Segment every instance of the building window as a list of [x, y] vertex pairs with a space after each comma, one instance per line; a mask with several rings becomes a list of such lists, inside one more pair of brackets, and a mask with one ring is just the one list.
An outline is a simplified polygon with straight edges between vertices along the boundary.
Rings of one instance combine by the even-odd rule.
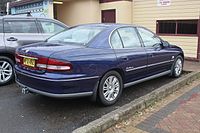
[[182, 36], [186, 35], [191, 36], [197, 36], [198, 26], [198, 20], [158, 20], [157, 23], [157, 28], [156, 30], [157, 34], [164, 35], [175, 35], [180, 36], [178, 35]]

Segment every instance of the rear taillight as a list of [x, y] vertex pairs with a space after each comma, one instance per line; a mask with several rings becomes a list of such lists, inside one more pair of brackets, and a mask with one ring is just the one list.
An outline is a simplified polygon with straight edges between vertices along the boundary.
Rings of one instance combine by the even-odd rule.
[[15, 55], [15, 59], [16, 63], [17, 63], [21, 64], [23, 59], [17, 52]]
[[71, 63], [65, 61], [61, 61], [56, 59], [46, 58], [38, 58], [37, 65], [36, 65], [40, 70], [55, 71], [68, 71], [72, 70], [72, 66]]
[[68, 71], [72, 69], [72, 67], [71, 63], [67, 62], [65, 62], [53, 59], [49, 59], [47, 65], [48, 63], [47, 68], [47, 70], [51, 70], [64, 71]]
[[39, 68], [39, 70], [46, 70], [47, 69], [47, 65], [48, 59], [49, 58], [41, 57], [39, 58], [38, 59], [36, 65], [37, 68]]
[[39, 58], [33, 57], [34, 60], [35, 58], [35, 65], [36, 63], [35, 67], [33, 67], [27, 66], [23, 64], [23, 58], [27, 57], [22, 55], [21, 55], [17, 53], [16, 52], [15, 57], [16, 63], [21, 65], [25, 67], [28, 67], [29, 69], [40, 70], [45, 70], [50, 72], [55, 71], [68, 71], [72, 70], [72, 64], [70, 62], [62, 61], [55, 59], [43, 57], [37, 57]]

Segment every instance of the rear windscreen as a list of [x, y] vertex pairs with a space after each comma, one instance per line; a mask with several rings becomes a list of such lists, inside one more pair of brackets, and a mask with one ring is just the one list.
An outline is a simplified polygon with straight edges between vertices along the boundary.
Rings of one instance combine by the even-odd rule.
[[65, 43], [76, 43], [85, 45], [86, 44], [91, 40], [105, 28], [103, 27], [92, 27], [82, 26], [78, 26], [80, 27], [75, 27], [60, 33], [48, 39], [48, 42], [59, 42], [64, 44]]

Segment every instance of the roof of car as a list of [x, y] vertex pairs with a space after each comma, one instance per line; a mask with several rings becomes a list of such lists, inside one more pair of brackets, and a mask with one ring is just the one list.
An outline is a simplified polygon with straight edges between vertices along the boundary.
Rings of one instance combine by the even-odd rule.
[[28, 16], [24, 14], [22, 15], [10, 15], [0, 16], [0, 19], [6, 19], [4, 18], [9, 19], [40, 19], [49, 20], [53, 20], [58, 23], [62, 24], [63, 26], [68, 27], [67, 25], [55, 19], [48, 18], [44, 17], [38, 17]]
[[51, 19], [49, 18], [39, 17], [35, 17], [24, 15], [6, 15], [4, 16], [0, 16], [0, 19], [8, 18], [15, 19], [31, 19], [35, 18], [46, 19]]
[[88, 23], [90, 24], [85, 24], [79, 25], [77, 26], [82, 26], [95, 27], [110, 27], [115, 28], [128, 26], [139, 27], [137, 25], [127, 24], [113, 23]]

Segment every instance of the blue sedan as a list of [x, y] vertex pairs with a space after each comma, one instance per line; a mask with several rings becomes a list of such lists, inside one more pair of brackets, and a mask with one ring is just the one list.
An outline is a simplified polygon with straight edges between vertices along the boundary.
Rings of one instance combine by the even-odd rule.
[[183, 67], [184, 55], [182, 49], [163, 40], [152, 32], [143, 27], [131, 25], [115, 24], [89, 24], [87, 25], [82, 25], [73, 27], [50, 38], [44, 42], [34, 44], [18, 48], [16, 51], [16, 66], [15, 64], [16, 81], [22, 88], [22, 92], [25, 93], [31, 92], [51, 97], [62, 98], [74, 97], [89, 96], [106, 106], [114, 104], [119, 98], [122, 92], [123, 88], [128, 87], [141, 82], [165, 75], [169, 75], [174, 77], [178, 77], [181, 75]]

